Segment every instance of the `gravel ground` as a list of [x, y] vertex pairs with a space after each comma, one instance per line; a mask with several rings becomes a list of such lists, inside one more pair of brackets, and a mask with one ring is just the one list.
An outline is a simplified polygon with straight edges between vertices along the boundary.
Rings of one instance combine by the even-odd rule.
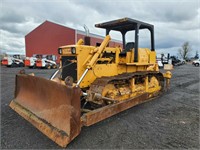
[[[171, 80], [171, 89], [160, 97], [155, 99], [152, 101], [141, 104], [107, 119], [89, 127], [83, 127], [80, 135], [76, 138], [68, 145], [67, 149], [200, 149], [199, 136], [199, 107], [200, 67], [195, 67], [190, 64], [188, 64], [177, 67], [172, 71], [173, 77]], [[14, 95], [15, 75], [21, 68], [9, 68], [2, 66], [1, 69], [1, 149], [56, 149], [61, 148], [41, 133], [29, 123], [12, 110], [8, 106]], [[55, 71], [53, 70], [25, 69], [27, 73], [34, 72], [37, 76], [41, 76], [47, 78]]]

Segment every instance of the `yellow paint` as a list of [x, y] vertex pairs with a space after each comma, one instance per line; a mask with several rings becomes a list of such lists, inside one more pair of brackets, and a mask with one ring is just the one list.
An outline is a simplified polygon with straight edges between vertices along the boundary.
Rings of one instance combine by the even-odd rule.
[[84, 43], [83, 39], [79, 39], [77, 43], [75, 44], [78, 45], [83, 45]]
[[161, 89], [161, 85], [160, 87], [159, 82], [156, 77], [151, 77], [151, 78], [148, 85], [148, 91], [149, 93], [153, 93], [160, 90]]
[[169, 71], [165, 72], [167, 73], [163, 73], [163, 76], [166, 78], [170, 79], [172, 76], [171, 72]]
[[[77, 58], [77, 80], [79, 80], [86, 69], [88, 68], [89, 70], [85, 77], [83, 79], [79, 86], [82, 88], [89, 87], [91, 83], [93, 83], [96, 78], [107, 77], [113, 76], [125, 73], [130, 73], [140, 71], [159, 71], [158, 65], [156, 62], [156, 52], [146, 48], [139, 48], [138, 51], [138, 62], [134, 62], [134, 53], [133, 55], [134, 50], [132, 50], [126, 53], [126, 55], [120, 55], [120, 53], [122, 49], [119, 47], [106, 47], [110, 39], [111, 39], [110, 36], [106, 36], [100, 47], [82, 45], [83, 41], [84, 40], [79, 40], [76, 45], [74, 45], [62, 46], [62, 56], [76, 56]], [[162, 75], [167, 78], [171, 78], [169, 72], [165, 74]], [[72, 54], [71, 52], [71, 48], [75, 48], [76, 50], [76, 54]]]

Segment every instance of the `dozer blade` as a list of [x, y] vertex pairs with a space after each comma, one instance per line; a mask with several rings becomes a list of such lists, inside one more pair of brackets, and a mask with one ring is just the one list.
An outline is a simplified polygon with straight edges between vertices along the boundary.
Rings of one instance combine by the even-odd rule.
[[80, 92], [81, 92], [80, 88], [72, 87], [68, 87], [46, 79], [38, 77], [27, 75], [17, 75], [16, 79], [15, 98], [10, 102], [10, 107], [27, 120], [48, 137], [62, 147], [66, 147], [69, 142], [75, 138], [79, 134], [81, 129], [80, 114]]

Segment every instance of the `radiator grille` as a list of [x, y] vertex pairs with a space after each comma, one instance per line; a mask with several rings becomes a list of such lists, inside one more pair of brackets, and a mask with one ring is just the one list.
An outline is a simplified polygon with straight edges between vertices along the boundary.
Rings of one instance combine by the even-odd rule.
[[67, 76], [71, 76], [74, 80], [74, 82], [77, 82], [77, 63], [73, 61], [76, 60], [76, 56], [62, 56], [62, 68], [63, 66], [62, 73], [62, 79], [64, 80]]

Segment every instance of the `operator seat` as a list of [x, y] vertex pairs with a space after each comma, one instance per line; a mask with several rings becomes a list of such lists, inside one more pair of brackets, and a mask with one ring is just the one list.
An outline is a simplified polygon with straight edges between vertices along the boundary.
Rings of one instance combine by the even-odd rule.
[[135, 45], [134, 44], [136, 43], [132, 42], [128, 42], [125, 47], [125, 49], [119, 54], [122, 56], [126, 56], [126, 53], [130, 51], [132, 50], [130, 49], [133, 49]]

